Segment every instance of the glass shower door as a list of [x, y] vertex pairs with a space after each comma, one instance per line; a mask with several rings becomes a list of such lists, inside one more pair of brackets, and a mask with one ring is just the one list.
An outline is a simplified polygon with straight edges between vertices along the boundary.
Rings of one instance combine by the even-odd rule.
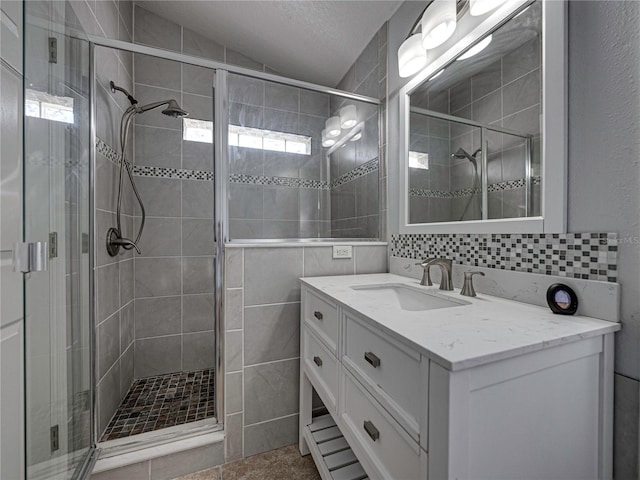
[[25, 2], [25, 37], [24, 210], [24, 239], [25, 243], [46, 242], [43, 259], [48, 265], [25, 275], [24, 290], [25, 303], [26, 469], [28, 479], [59, 479], [78, 478], [91, 448], [92, 413], [90, 335], [91, 330], [90, 253], [89, 243], [90, 221], [89, 155], [90, 145], [89, 42], [70, 37], [70, 26], [77, 24], [67, 2]]

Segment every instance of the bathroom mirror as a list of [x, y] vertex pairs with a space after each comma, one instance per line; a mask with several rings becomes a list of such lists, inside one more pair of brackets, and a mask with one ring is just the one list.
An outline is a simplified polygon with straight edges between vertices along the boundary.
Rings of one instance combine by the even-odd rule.
[[485, 233], [560, 232], [565, 230], [566, 133], [565, 96], [565, 2], [508, 1], [493, 13], [478, 17], [471, 16], [468, 11], [459, 15], [456, 34], [441, 47], [427, 51], [431, 63], [400, 91], [401, 233]]

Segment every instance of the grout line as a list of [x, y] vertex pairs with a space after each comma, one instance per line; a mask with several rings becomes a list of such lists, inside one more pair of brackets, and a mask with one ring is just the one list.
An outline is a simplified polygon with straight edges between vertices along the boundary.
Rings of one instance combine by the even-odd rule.
[[280, 359], [266, 362], [262, 362], [248, 365], [245, 365], [245, 368], [251, 368], [259, 366], [267, 365], [271, 364], [280, 363], [301, 359], [300, 358], [299, 354], [298, 356], [284, 359]]
[[260, 425], [275, 421], [293, 417], [299, 415], [299, 413], [295, 413], [293, 414], [285, 415], [283, 416], [270, 419], [246, 425], [245, 426], [245, 427], [254, 426]]

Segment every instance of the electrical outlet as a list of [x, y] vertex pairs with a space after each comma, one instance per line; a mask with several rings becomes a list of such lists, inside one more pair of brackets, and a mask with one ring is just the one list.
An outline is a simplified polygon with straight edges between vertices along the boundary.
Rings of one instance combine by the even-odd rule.
[[333, 245], [333, 259], [348, 259], [352, 258], [352, 246], [348, 245]]

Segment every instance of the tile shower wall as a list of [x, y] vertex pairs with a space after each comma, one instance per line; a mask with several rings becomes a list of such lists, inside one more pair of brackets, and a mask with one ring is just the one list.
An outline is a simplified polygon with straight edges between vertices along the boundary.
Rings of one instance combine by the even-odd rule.
[[[133, 381], [134, 336], [133, 269], [133, 253], [121, 251], [117, 257], [109, 257], [105, 247], [107, 229], [116, 225], [116, 208], [118, 172], [116, 164], [104, 154], [103, 149], [96, 153], [95, 218], [96, 255], [95, 260], [96, 315], [95, 320], [96, 350], [96, 375], [97, 421], [100, 432], [105, 428]], [[119, 151], [118, 141], [119, 121], [126, 106], [126, 98], [110, 93], [109, 80], [127, 89], [132, 89], [133, 63], [130, 55], [105, 48], [96, 48], [96, 135], [99, 140], [113, 149]], [[89, 4], [85, 2], [70, 2], [83, 29], [90, 34], [131, 42], [133, 5], [130, 1], [114, 2], [100, 2]], [[133, 229], [133, 215], [132, 190], [125, 184], [123, 203], [123, 229], [128, 236]]]
[[[135, 347], [134, 376], [140, 378], [182, 371], [200, 370], [214, 367], [213, 253], [213, 144], [182, 140], [182, 120], [164, 116], [158, 108], [135, 117], [135, 179], [146, 209], [146, 219], [140, 243], [142, 254], [135, 256]], [[173, 98], [190, 114], [188, 118], [213, 121], [213, 88], [214, 76], [212, 70], [139, 54], [134, 54], [134, 95], [142, 105]], [[141, 221], [140, 209], [136, 208], [134, 220], [136, 231]]]
[[231, 239], [293, 238], [317, 238], [330, 236], [329, 187], [327, 180], [327, 167], [324, 160], [325, 152], [321, 144], [321, 134], [329, 114], [330, 95], [232, 74], [229, 77], [229, 123], [233, 125], [290, 133], [311, 137], [311, 154], [305, 155], [233, 146], [229, 146], [229, 226]]
[[298, 442], [300, 289], [298, 277], [309, 276], [378, 273], [387, 271], [387, 244], [361, 245], [354, 246], [352, 259], [332, 259], [332, 246], [278, 247], [226, 247], [225, 334], [225, 427], [227, 434], [226, 457], [229, 461]]
[[[362, 104], [364, 111], [359, 113], [364, 119], [362, 130], [362, 138], [356, 142], [350, 142], [330, 155], [331, 209], [331, 236], [337, 238], [382, 238], [384, 227], [381, 223], [381, 218], [386, 218], [386, 204], [382, 196], [386, 191], [385, 161], [383, 152], [385, 143], [384, 124], [379, 121], [378, 110]], [[340, 89], [380, 99], [382, 100], [383, 118], [385, 108], [387, 65], [387, 25], [385, 24], [375, 35], [337, 86]], [[337, 115], [340, 108], [350, 101], [337, 97], [331, 97], [331, 115]]]

